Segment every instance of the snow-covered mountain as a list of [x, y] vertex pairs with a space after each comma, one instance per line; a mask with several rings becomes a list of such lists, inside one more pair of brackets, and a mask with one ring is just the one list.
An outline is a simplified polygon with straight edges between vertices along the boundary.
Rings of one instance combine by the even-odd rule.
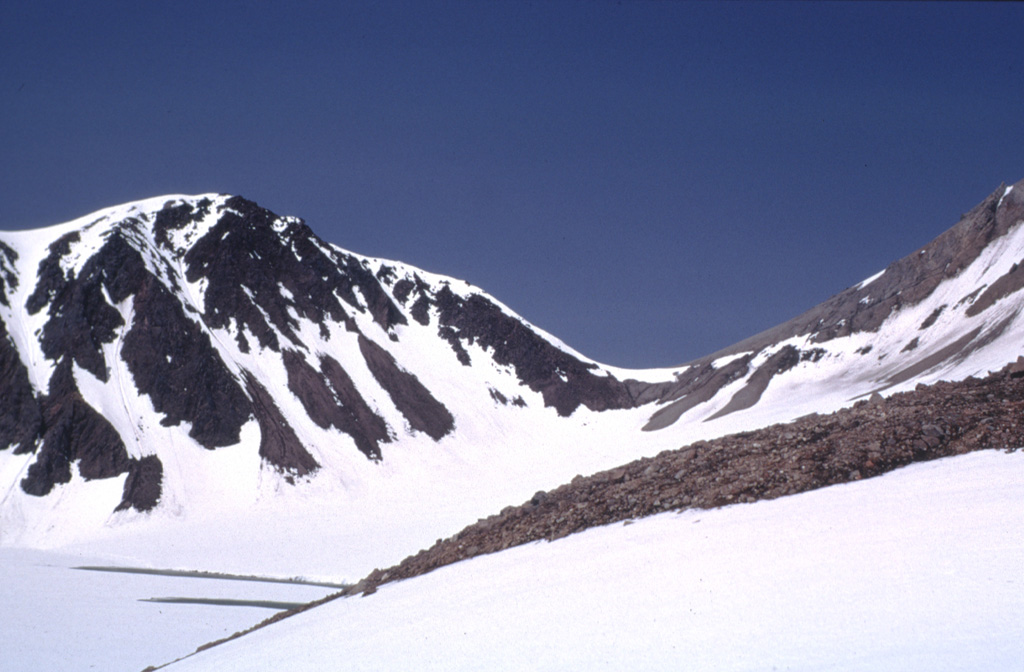
[[236, 195], [170, 196], [119, 206], [47, 229], [0, 233], [0, 544], [45, 547], [76, 545], [197, 568], [354, 578], [396, 561], [480, 516], [573, 478], [683, 444], [847, 406], [859, 398], [997, 370], [1021, 354], [1024, 271], [1024, 182], [1001, 187], [933, 242], [795, 319], [698, 361], [670, 369], [629, 371], [596, 363], [535, 327], [478, 288], [400, 263], [356, 255], [320, 240], [301, 219], [276, 215]]
[[456, 432], [456, 417], [498, 405], [551, 407], [565, 417], [582, 405], [595, 410], [633, 406], [627, 386], [535, 330], [485, 294], [466, 284], [393, 263], [353, 255], [321, 242], [300, 219], [281, 218], [239, 197], [161, 198], [114, 208], [56, 228], [5, 236], [4, 351], [6, 387], [11, 390], [1, 442], [16, 454], [34, 454], [20, 485], [28, 495], [44, 497], [71, 480], [72, 462], [85, 480], [127, 477], [118, 509], [151, 510], [162, 500], [169, 443], [190, 442], [210, 451], [252, 440], [263, 467], [278, 472], [290, 483], [328, 468], [333, 458], [381, 460], [388, 444], [422, 436], [436, 443]]

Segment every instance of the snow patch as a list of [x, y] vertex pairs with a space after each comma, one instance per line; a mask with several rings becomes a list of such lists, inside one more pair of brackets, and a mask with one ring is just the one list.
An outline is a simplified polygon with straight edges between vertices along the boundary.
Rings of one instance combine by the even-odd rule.
[[855, 290], [860, 290], [869, 285], [877, 280], [882, 277], [886, 271], [884, 269], [864, 280], [854, 287]]
[[1004, 199], [1010, 194], [1013, 189], [1013, 185], [1006, 187], [1006, 188], [997, 205], [997, 208], [1001, 206]]
[[739, 359], [753, 354], [753, 351], [745, 351], [742, 352], [724, 356], [714, 360], [711, 363], [712, 368], [719, 369]]

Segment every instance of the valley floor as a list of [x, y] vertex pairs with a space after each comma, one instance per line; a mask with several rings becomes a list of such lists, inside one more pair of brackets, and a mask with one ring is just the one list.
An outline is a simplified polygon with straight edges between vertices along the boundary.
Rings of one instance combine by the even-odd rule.
[[[217, 636], [227, 636], [275, 613], [275, 609], [259, 606], [236, 606], [231, 602], [274, 603], [307, 602], [337, 590], [329, 587], [229, 579], [81, 570], [77, 567], [108, 564], [109, 559], [47, 551], [0, 548], [0, 573], [3, 577], [0, 599], [0, 668], [9, 672], [54, 670], [69, 671], [137, 672], [156, 660], [176, 658]], [[185, 599], [185, 602], [151, 602], [155, 599]]]
[[[774, 500], [707, 510], [694, 509], [595, 528], [552, 542], [537, 542], [443, 567], [423, 576], [381, 586], [374, 595], [336, 600], [170, 665], [169, 670], [331, 669], [374, 670], [546, 669], [835, 670], [1018, 670], [1024, 655], [1019, 623], [1024, 622], [1024, 508], [1024, 453], [989, 450], [913, 465], [882, 476]], [[0, 636], [4, 670], [136, 670], [174, 660], [208, 641], [247, 627], [275, 612], [265, 608], [140, 602], [151, 597], [196, 597], [217, 600], [306, 601], [329, 593], [331, 588], [215, 579], [74, 570], [104, 560], [40, 551], [0, 549], [4, 581]]]
[[374, 595], [336, 600], [178, 662], [169, 670], [320, 670], [343, 664], [348, 670], [562, 670], [566, 669], [725, 670], [1018, 670], [1024, 658], [1024, 587], [1020, 572], [1024, 557], [1024, 453], [989, 450], [913, 465], [879, 477], [774, 500], [710, 510], [690, 510], [596, 528], [552, 542], [538, 542], [443, 567], [423, 576], [381, 586]]

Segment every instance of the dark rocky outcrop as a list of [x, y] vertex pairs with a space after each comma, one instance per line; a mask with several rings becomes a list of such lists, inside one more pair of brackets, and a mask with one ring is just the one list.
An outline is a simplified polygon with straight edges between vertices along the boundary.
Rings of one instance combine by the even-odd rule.
[[710, 360], [734, 353], [760, 350], [769, 345], [797, 335], [813, 334], [813, 340], [823, 342], [855, 332], [876, 330], [893, 311], [901, 307], [916, 304], [929, 296], [942, 281], [956, 276], [976, 259], [983, 249], [994, 240], [1004, 235], [1016, 224], [1024, 219], [1024, 179], [1007, 194], [1005, 184], [1001, 186], [968, 213], [955, 225], [927, 245], [889, 265], [881, 276], [870, 283], [852, 287], [787, 322], [731, 346], [704, 359]]
[[753, 354], [745, 354], [716, 369], [710, 361], [700, 366], [691, 368], [678, 375], [675, 382], [656, 385], [645, 384], [636, 391], [639, 401], [652, 401], [658, 398], [678, 399], [655, 412], [643, 429], [647, 431], [661, 429], [672, 424], [687, 411], [711, 399], [726, 385], [747, 375]]
[[454, 430], [454, 418], [446, 407], [434, 398], [429, 391], [416, 376], [399, 368], [392, 355], [375, 343], [360, 334], [359, 339], [359, 347], [369, 369], [375, 378], [390, 396], [394, 404], [406, 419], [413, 430], [423, 432], [436, 441]]
[[975, 341], [981, 330], [979, 327], [935, 352], [892, 374], [885, 380], [884, 384], [873, 390], [873, 392], [880, 392], [900, 383], [906, 382], [932, 368], [942, 362], [954, 357], [962, 356], [970, 345]]
[[42, 280], [28, 302], [30, 311], [50, 305], [49, 318], [42, 332], [43, 354], [57, 362], [46, 394], [36, 399], [25, 368], [9, 340], [4, 326], [0, 324], [0, 398], [4, 412], [0, 417], [0, 445], [14, 445], [17, 453], [38, 452], [20, 485], [27, 494], [45, 497], [56, 485], [71, 482], [72, 464], [76, 462], [79, 474], [87, 480], [112, 478], [127, 473], [124, 496], [117, 509], [134, 508], [142, 512], [151, 509], [159, 499], [162, 472], [157, 458], [131, 459], [121, 438], [113, 426], [81, 397], [72, 373], [72, 361], [104, 381], [109, 376], [100, 346], [113, 340], [117, 328], [124, 325], [119, 313], [106, 301], [104, 290], [118, 302], [126, 289], [140, 280], [141, 261], [118, 235], [111, 236], [101, 252], [85, 264], [77, 278], [60, 270], [60, 258], [78, 238], [74, 233], [59, 239], [41, 265]]
[[[181, 304], [147, 268], [140, 251], [128, 241], [139, 236], [142, 223], [128, 218], [108, 234], [101, 248], [84, 263], [79, 273], [62, 270], [61, 260], [79, 238], [77, 233], [67, 234], [51, 245], [49, 255], [40, 263], [39, 282], [25, 305], [31, 314], [48, 306], [48, 318], [41, 332], [42, 353], [57, 365], [46, 394], [35, 403], [26, 374], [6, 340], [0, 350], [5, 400], [9, 400], [0, 429], [5, 445], [18, 441], [17, 452], [40, 451], [21, 483], [25, 492], [39, 496], [49, 493], [56, 484], [69, 482], [74, 461], [85, 479], [109, 478], [129, 472], [121, 508], [151, 509], [159, 499], [162, 469], [155, 457], [138, 461], [130, 459], [117, 431], [80, 396], [72, 372], [72, 362], [102, 381], [109, 380], [109, 366], [102, 349], [122, 334], [121, 354], [140, 393], [148, 395], [167, 426], [190, 422], [190, 436], [208, 448], [238, 443], [240, 428], [251, 416], [250, 402], [214, 350], [208, 336], [185, 314]], [[114, 305], [132, 298], [133, 322], [128, 326]]]
[[941, 315], [948, 306], [947, 304], [942, 304], [931, 313], [922, 323], [919, 328], [919, 330], [924, 330], [933, 326]]
[[461, 343], [475, 344], [489, 351], [496, 364], [513, 366], [519, 380], [531, 389], [542, 394], [546, 406], [554, 407], [561, 416], [568, 416], [581, 405], [596, 411], [633, 407], [635, 402], [626, 385], [613, 377], [593, 374], [596, 365], [585, 363], [553, 345], [520, 321], [508, 315], [485, 297], [477, 294], [464, 298], [457, 295], [446, 286], [437, 291], [434, 301], [439, 311], [439, 335], [448, 340], [464, 364], [469, 364], [468, 355]]
[[34, 449], [36, 441], [41, 431], [42, 416], [39, 403], [35, 396], [28, 372], [9, 337], [4, 323], [0, 319], [0, 410], [0, 450], [5, 450], [13, 446], [15, 453], [26, 453]]
[[14, 270], [14, 264], [18, 258], [17, 252], [2, 242], [0, 242], [0, 305], [9, 306], [7, 295], [8, 288], [15, 289], [18, 287], [18, 277]]
[[27, 299], [25, 308], [31, 314], [35, 314], [52, 301], [57, 293], [65, 284], [66, 280], [64, 272], [60, 265], [60, 259], [70, 253], [71, 245], [80, 240], [80, 234], [76, 232], [70, 232], [60, 237], [49, 246], [47, 256], [40, 263], [37, 271], [35, 288], [32, 294]]
[[901, 351], [901, 353], [909, 352], [915, 350], [919, 345], [919, 337], [913, 337], [904, 347]]
[[249, 373], [245, 372], [244, 376], [249, 395], [252, 399], [256, 418], [261, 432], [259, 454], [262, 459], [274, 467], [292, 483], [296, 477], [308, 475], [320, 468], [319, 463], [310, 455], [297, 436], [267, 390]]
[[114, 510], [118, 511], [133, 508], [141, 512], [151, 511], [159, 501], [162, 491], [162, 481], [163, 467], [159, 459], [154, 454], [137, 460], [131, 460], [128, 476], [124, 484], [122, 501]]
[[308, 364], [300, 352], [285, 349], [282, 353], [287, 373], [289, 389], [299, 398], [310, 418], [321, 428], [333, 427], [351, 436], [359, 450], [370, 459], [381, 459], [380, 443], [390, 442], [389, 429], [385, 421], [371, 409], [356, 389], [350, 378], [337, 361], [327, 355], [322, 358], [319, 372]]
[[[675, 383], [647, 384], [626, 381], [637, 403], [658, 402], [667, 404], [653, 415], [644, 430], [657, 430], [669, 426], [688, 410], [709, 399], [730, 380], [722, 371], [709, 378], [708, 364], [727, 356], [755, 353], [794, 336], [808, 336], [811, 343], [822, 343], [857, 332], [876, 331], [894, 311], [920, 302], [930, 296], [940, 283], [956, 276], [976, 259], [984, 248], [1024, 219], [1024, 180], [1008, 192], [1003, 184], [952, 227], [927, 245], [889, 265], [879, 277], [848, 289], [789, 321], [691, 363]], [[1000, 299], [1024, 287], [1024, 272], [1015, 267], [990, 287], [980, 287], [958, 302], [957, 307], [968, 302], [967, 316], [976, 315]], [[982, 344], [972, 338], [958, 340], [959, 349], [943, 348], [941, 358], [929, 356], [930, 365], [922, 369], [923, 361], [911, 364], [889, 378], [892, 385], [950, 358], [961, 358]], [[933, 325], [945, 309], [944, 304], [927, 317], [919, 327], [923, 330]], [[766, 385], [771, 376], [758, 375], [757, 386]], [[904, 352], [914, 350], [918, 341], [911, 340]], [[748, 385], [743, 394], [753, 396], [756, 388]], [[729, 405], [733, 411], [745, 407], [738, 401]], [[868, 353], [870, 345], [861, 351]]]
[[[149, 396], [156, 411], [163, 414], [162, 426], [175, 426], [184, 421], [190, 423], [189, 436], [208, 449], [236, 444], [239, 440], [241, 428], [253, 414], [249, 400], [214, 348], [207, 333], [186, 316], [181, 303], [158, 281], [141, 268], [132, 286], [124, 285], [120, 291], [133, 293], [133, 321], [123, 340], [122, 357], [127, 364], [139, 392]], [[134, 250], [127, 255], [141, 265], [141, 259]], [[116, 302], [122, 294], [115, 291], [111, 293]]]
[[965, 314], [969, 316], [975, 316], [987, 309], [1001, 299], [1024, 288], [1024, 271], [1019, 262], [1013, 264], [1010, 270], [986, 288], [977, 299], [966, 309]]
[[125, 473], [130, 469], [131, 462], [120, 436], [109, 422], [81, 398], [72, 375], [70, 360], [59, 363], [51, 378], [48, 393], [42, 400], [41, 446], [21, 483], [22, 490], [31, 495], [45, 496], [58, 484], [71, 482], [71, 463], [77, 461], [79, 472], [86, 480], [109, 478]]
[[179, 257], [187, 251], [183, 249], [173, 249], [170, 241], [169, 232], [173, 230], [180, 230], [199, 220], [209, 214], [212, 203], [209, 199], [203, 198], [194, 206], [188, 202], [180, 203], [168, 202], [161, 210], [156, 213], [153, 226], [154, 238], [158, 245], [173, 251]]
[[[120, 313], [106, 299], [118, 304], [132, 296], [133, 321], [123, 339], [121, 353], [140, 392], [151, 397], [155, 410], [166, 415], [161, 424], [173, 426], [185, 421], [191, 424], [190, 435], [206, 448], [237, 444], [240, 428], [250, 417], [249, 401], [212, 346], [208, 335], [186, 316], [180, 302], [147, 269], [140, 252], [127, 241], [131, 233], [128, 226], [109, 235], [99, 251], [86, 262], [77, 278], [70, 274], [61, 282], [51, 281], [52, 299], [42, 338], [43, 354], [55, 361], [71, 360], [105, 382], [108, 378], [108, 365], [103, 356], [102, 344], [113, 342], [124, 323]], [[52, 263], [49, 256], [44, 264]]]
[[[130, 473], [123, 504], [144, 510], [159, 500], [161, 467], [151, 461], [135, 466], [113, 429], [77, 395], [72, 364], [107, 383], [112, 373], [103, 347], [115, 343], [133, 379], [127, 382], [149, 398], [166, 427], [188, 422], [190, 436], [207, 449], [238, 443], [242, 426], [255, 415], [263, 432], [259, 454], [272, 466], [292, 476], [309, 474], [318, 467], [264, 388], [250, 376], [240, 383], [213, 346], [207, 328], [233, 328], [241, 351], [249, 353], [251, 337], [263, 348], [282, 351], [281, 337], [294, 346], [283, 353], [290, 386], [315, 423], [350, 433], [363, 454], [376, 461], [393, 434], [383, 419], [372, 410], [335, 359], [322, 356], [318, 372], [299, 354], [307, 348], [296, 333], [299, 317], [317, 322], [326, 337], [328, 320], [358, 331], [348, 311], [364, 311], [395, 340], [394, 327], [406, 323], [406, 317], [381, 285], [382, 279], [394, 283], [394, 272], [374, 277], [367, 262], [321, 242], [300, 219], [279, 217], [249, 201], [236, 197], [226, 200], [215, 214], [212, 201], [170, 201], [154, 215], [144, 213], [115, 222], [102, 235], [100, 247], [74, 271], [66, 260], [82, 239], [81, 232], [71, 232], [54, 241], [37, 269], [37, 282], [24, 307], [31, 315], [47, 310], [40, 338], [42, 352], [58, 369], [47, 394], [38, 397], [4, 324], [0, 339], [0, 399], [4, 404], [0, 435], [3, 448], [39, 453], [23, 482], [24, 490], [40, 496], [70, 478], [71, 463], [78, 460], [87, 479]], [[452, 416], [413, 376], [364, 344], [361, 349], [371, 368], [415, 430], [439, 438], [452, 429]], [[15, 250], [5, 245], [0, 250], [0, 294], [7, 303], [6, 289], [17, 285]], [[202, 315], [181, 294], [179, 268], [185, 269], [185, 279], [205, 285]], [[216, 214], [217, 222], [197, 233], [190, 230], [200, 219]], [[102, 444], [111, 447], [109, 456], [96, 452]], [[148, 242], [150, 225], [156, 249]], [[131, 312], [121, 316], [125, 301]]]
[[[388, 330], [406, 320], [370, 271], [354, 257], [334, 251], [316, 237], [300, 219], [283, 219], [245, 199], [234, 197], [226, 202], [217, 223], [187, 251], [184, 258], [187, 264], [186, 278], [190, 282], [207, 281], [203, 319], [210, 328], [226, 328], [234, 321], [240, 337], [243, 326], [255, 335], [261, 347], [280, 351], [278, 332], [299, 348], [305, 347], [293, 330], [299, 325], [290, 312], [324, 326], [325, 320], [351, 323], [338, 297], [352, 310], [368, 311], [383, 329]], [[364, 308], [356, 294], [356, 289], [367, 302]]]
[[[772, 378], [791, 369], [801, 361], [801, 353], [795, 346], [787, 345], [773, 355], [751, 375], [745, 386], [735, 393], [727, 405], [704, 421], [709, 421], [737, 411], [753, 407], [760, 399]], [[814, 352], [804, 353], [813, 356]]]
[[336, 360], [326, 354], [320, 357], [320, 370], [330, 385], [348, 418], [341, 429], [355, 437], [365, 437], [364, 444], [357, 440], [357, 446], [369, 459], [378, 460], [382, 457], [378, 444], [391, 441], [388, 427], [384, 420], [372, 410], [360, 394], [345, 370]]
[[392, 288], [392, 294], [403, 306], [407, 305], [411, 294], [415, 293], [416, 297], [410, 309], [410, 314], [416, 322], [424, 326], [428, 326], [430, 322], [429, 310], [431, 305], [431, 294], [430, 287], [415, 273], [413, 279], [406, 278], [395, 282]]
[[[102, 353], [102, 345], [113, 342], [117, 332], [124, 322], [119, 312], [108, 303], [104, 295], [105, 283], [108, 288], [108, 273], [117, 276], [120, 249], [88, 259], [76, 278], [72, 270], [65, 274], [60, 265], [61, 258], [70, 252], [70, 245], [78, 239], [78, 233], [66, 234], [50, 247], [50, 253], [40, 264], [38, 285], [25, 306], [32, 315], [49, 304], [48, 317], [40, 339], [43, 353], [47, 358], [57, 362], [67, 358], [103, 381], [108, 379], [107, 365]], [[116, 248], [118, 243], [107, 242], [104, 249], [112, 245]]]

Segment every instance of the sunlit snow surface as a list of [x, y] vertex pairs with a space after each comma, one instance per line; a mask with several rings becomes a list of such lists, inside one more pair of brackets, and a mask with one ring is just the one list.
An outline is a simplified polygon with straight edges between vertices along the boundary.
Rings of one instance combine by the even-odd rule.
[[83, 669], [107, 672], [136, 672], [161, 659], [173, 659], [213, 639], [227, 636], [271, 616], [276, 611], [262, 607], [156, 603], [141, 600], [164, 597], [305, 602], [333, 592], [331, 588], [244, 581], [156, 576], [79, 570], [74, 567], [106, 564], [105, 559], [65, 553], [0, 547], [0, 568], [3, 578], [0, 590], [0, 671], [13, 672], [22, 670], [75, 672]]
[[593, 529], [551, 543], [540, 542], [448, 566], [424, 576], [384, 586], [374, 595], [341, 599], [178, 662], [170, 670], [463, 670], [922, 670], [1014, 670], [1024, 665], [1024, 577], [1024, 454], [988, 451], [911, 466], [884, 476], [776, 500], [709, 511], [691, 510]]

